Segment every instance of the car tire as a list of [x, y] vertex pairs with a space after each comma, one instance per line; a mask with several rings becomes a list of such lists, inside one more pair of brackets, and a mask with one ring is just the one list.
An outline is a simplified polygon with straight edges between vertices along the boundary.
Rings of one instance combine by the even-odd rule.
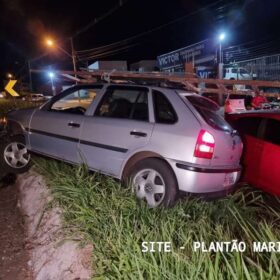
[[28, 171], [31, 166], [31, 156], [26, 147], [25, 142], [24, 136], [19, 135], [15, 136], [8, 137], [0, 140], [0, 170], [3, 170], [4, 173], [12, 173], [19, 174]]
[[175, 203], [177, 199], [178, 191], [177, 181], [173, 172], [167, 163], [160, 159], [154, 158], [149, 158], [141, 161], [135, 164], [128, 173], [127, 179], [130, 183], [137, 198], [145, 201], [150, 208], [155, 208], [159, 206], [172, 207]]

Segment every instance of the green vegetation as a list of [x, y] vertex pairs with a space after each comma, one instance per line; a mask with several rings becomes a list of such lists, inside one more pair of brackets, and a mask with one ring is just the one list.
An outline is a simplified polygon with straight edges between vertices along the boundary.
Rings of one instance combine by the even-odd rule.
[[[64, 210], [65, 226], [73, 233], [82, 233], [86, 241], [92, 242], [93, 246], [94, 279], [192, 279], [280, 279], [280, 252], [253, 252], [252, 241], [266, 242], [271, 241], [280, 242], [280, 213], [267, 205], [261, 192], [251, 190], [245, 186], [230, 197], [215, 201], [207, 202], [187, 197], [181, 201], [173, 209], [149, 209], [143, 204], [136, 201], [130, 189], [123, 187], [113, 179], [97, 174], [89, 174], [85, 167], [74, 167], [54, 161], [39, 159], [36, 163], [37, 168], [46, 178], [54, 199], [53, 203], [58, 204]], [[244, 241], [247, 246], [246, 252], [210, 252], [194, 251], [193, 242], [198, 241], [203, 241], [208, 245], [212, 242], [222, 242], [233, 240]], [[141, 241], [172, 241], [172, 253], [157, 252], [153, 253], [142, 253]], [[179, 249], [182, 245], [186, 249]]]
[[15, 109], [25, 108], [34, 107], [37, 105], [35, 104], [30, 102], [19, 100], [21, 99], [0, 99], [0, 118], [5, 116], [10, 110]]
[[[89, 174], [85, 167], [75, 167], [49, 160], [37, 159], [36, 164], [37, 168], [46, 178], [54, 199], [53, 203], [57, 204], [64, 210], [65, 226], [69, 234], [84, 236], [84, 242], [90, 242], [94, 245], [93, 260], [95, 274], [93, 279], [183, 279], [237, 279], [280, 279], [280, 252], [253, 252], [252, 242], [257, 241], [263, 242], [280, 241], [280, 211], [268, 206], [261, 192], [253, 191], [245, 186], [230, 197], [212, 202], [207, 202], [187, 197], [181, 201], [173, 209], [149, 209], [142, 203], [136, 201], [130, 189], [123, 187], [113, 179], [97, 174]], [[212, 242], [224, 242], [233, 240], [244, 241], [248, 247], [244, 253], [236, 252], [210, 252], [194, 251], [193, 245], [194, 241], [204, 241], [208, 247]], [[172, 253], [157, 252], [151, 253], [143, 253], [141, 245], [143, 241], [172, 241]], [[19, 108], [33, 107], [34, 103], [25, 102], [20, 100], [0, 100], [0, 117], [4, 116], [10, 109]], [[276, 204], [280, 209], [280, 200]]]

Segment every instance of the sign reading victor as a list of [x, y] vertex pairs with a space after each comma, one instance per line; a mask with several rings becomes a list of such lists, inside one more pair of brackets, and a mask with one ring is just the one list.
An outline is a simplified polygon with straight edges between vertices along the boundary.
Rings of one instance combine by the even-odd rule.
[[169, 53], [158, 56], [157, 58], [160, 69], [163, 70], [170, 68], [180, 68], [180, 67], [184, 69], [184, 65], [186, 62], [190, 62], [194, 60], [196, 60], [210, 54], [214, 52], [212, 41], [208, 39], [181, 49]]
[[19, 96], [19, 95], [13, 88], [15, 85], [17, 81], [18, 80], [10, 80], [6, 86], [5, 89], [9, 94], [15, 97]]

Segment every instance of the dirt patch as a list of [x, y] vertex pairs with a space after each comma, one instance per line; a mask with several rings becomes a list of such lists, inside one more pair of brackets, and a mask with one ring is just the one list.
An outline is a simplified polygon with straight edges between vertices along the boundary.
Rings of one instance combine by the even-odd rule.
[[27, 250], [25, 249], [26, 239], [24, 227], [24, 220], [20, 211], [17, 205], [19, 194], [15, 185], [9, 183], [13, 183], [13, 176], [5, 179], [5, 181], [1, 180], [0, 185], [0, 279], [11, 280], [32, 280], [31, 272], [28, 266], [29, 256]]
[[32, 170], [30, 172], [19, 176], [17, 184], [21, 194], [20, 203], [24, 213], [28, 231], [28, 244], [27, 246], [30, 251], [31, 259], [29, 264], [33, 272], [35, 280], [61, 280], [65, 279], [69, 280], [80, 279], [90, 279], [92, 274], [91, 267], [91, 256], [93, 248], [91, 244], [80, 249], [79, 243], [73, 240], [69, 240], [69, 236], [66, 235], [61, 218], [61, 209], [49, 207], [49, 203], [52, 199], [47, 187], [42, 177]]

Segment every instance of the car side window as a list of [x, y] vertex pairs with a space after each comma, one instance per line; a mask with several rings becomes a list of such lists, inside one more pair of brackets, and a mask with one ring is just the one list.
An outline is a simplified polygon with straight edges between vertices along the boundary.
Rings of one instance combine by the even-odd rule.
[[250, 118], [240, 118], [234, 126], [242, 135], [249, 135], [254, 137], [259, 138], [258, 135], [260, 124], [261, 124], [262, 118], [248, 117]]
[[168, 124], [174, 124], [178, 119], [174, 109], [169, 101], [164, 95], [164, 94], [158, 91], [154, 90], [153, 93], [153, 97], [155, 116], [155, 120], [157, 123]]
[[59, 112], [66, 113], [79, 114], [83, 115], [91, 104], [95, 98], [100, 89], [101, 88], [81, 88], [67, 94], [65, 95], [62, 94], [62, 97], [58, 99], [51, 105], [49, 110]]
[[130, 119], [142, 121], [149, 121], [148, 104], [148, 89], [140, 87], [109, 87], [107, 91], [101, 101], [95, 113], [95, 116], [102, 117], [115, 118], [126, 119]]
[[280, 122], [279, 120], [271, 119], [267, 119], [265, 131], [264, 136], [264, 140], [273, 144], [278, 145], [280, 146]]

